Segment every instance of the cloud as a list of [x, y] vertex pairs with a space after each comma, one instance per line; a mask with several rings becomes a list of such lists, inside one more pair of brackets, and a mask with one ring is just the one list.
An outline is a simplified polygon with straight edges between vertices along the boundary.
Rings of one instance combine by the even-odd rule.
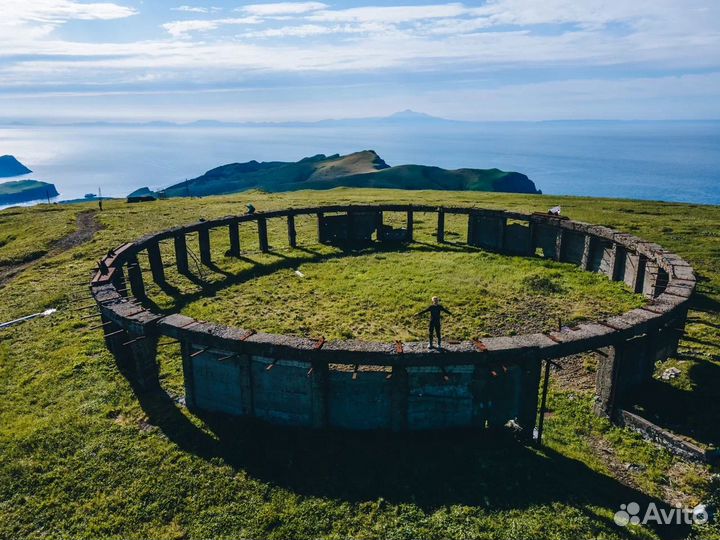
[[132, 8], [108, 2], [92, 3], [82, 3], [71, 0], [4, 0], [2, 4], [3, 24], [13, 23], [18, 24], [27, 22], [58, 24], [71, 20], [107, 20], [124, 18], [138, 13]]
[[328, 8], [326, 4], [319, 2], [312, 1], [308, 2], [281, 2], [273, 3], [253, 4], [245, 5], [235, 10], [248, 13], [256, 16], [269, 17], [283, 15], [297, 15]]
[[197, 31], [208, 31], [215, 30], [222, 26], [229, 25], [238, 25], [257, 24], [262, 21], [255, 17], [245, 17], [241, 18], [230, 18], [203, 20], [196, 20], [176, 21], [165, 23], [162, 26], [168, 33], [177, 38], [187, 37], [191, 33]]
[[[491, 0], [479, 6], [456, 2], [421, 5], [386, 5], [335, 9], [321, 2], [281, 2], [239, 6], [236, 18], [211, 15], [213, 8], [182, 5], [175, 10], [194, 14], [209, 10], [189, 19], [142, 24], [142, 39], [127, 41], [69, 39], [71, 27], [59, 38], [52, 30], [66, 21], [121, 18], [135, 14], [134, 9], [113, 3], [83, 3], [66, 0], [0, 0], [9, 6], [5, 18], [0, 18], [0, 68], [1, 92], [39, 93], [51, 88], [102, 93], [130, 86], [145, 92], [204, 86], [233, 87], [247, 83], [293, 86], [293, 81], [363, 79], [374, 78], [414, 89], [447, 85], [449, 95], [462, 95], [457, 79], [475, 87], [478, 81], [490, 81], [499, 86], [528, 82], [507, 98], [521, 101], [521, 91], [533, 92], [532, 79], [564, 81], [578, 77], [617, 78], [720, 71], [720, 35], [715, 21], [720, 20], [720, 4], [709, 0], [688, 0], [681, 5], [671, 0], [571, 0]], [[663, 79], [658, 83], [670, 88], [673, 80]], [[626, 87], [596, 85], [608, 91]], [[546, 96], [553, 97], [548, 83]], [[672, 86], [686, 91], [687, 85]]]
[[424, 6], [415, 6], [411, 5], [403, 6], [362, 7], [339, 10], [324, 10], [307, 17], [311, 20], [329, 22], [368, 22], [399, 23], [430, 19], [457, 17], [468, 14], [468, 9], [459, 3], [450, 3]]
[[213, 13], [222, 10], [218, 7], [202, 7], [196, 6], [182, 5], [177, 7], [171, 8], [172, 11], [184, 12], [189, 13], [198, 13], [205, 14], [213, 12]]

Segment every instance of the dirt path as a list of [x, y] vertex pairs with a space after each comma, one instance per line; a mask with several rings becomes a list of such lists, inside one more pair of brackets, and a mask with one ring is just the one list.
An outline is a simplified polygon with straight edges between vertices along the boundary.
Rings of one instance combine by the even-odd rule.
[[4, 287], [11, 282], [14, 278], [27, 269], [41, 261], [58, 255], [66, 251], [74, 248], [91, 240], [96, 232], [102, 228], [96, 217], [96, 210], [82, 212], [78, 214], [76, 222], [76, 231], [54, 242], [46, 254], [32, 260], [0, 267], [0, 289]]

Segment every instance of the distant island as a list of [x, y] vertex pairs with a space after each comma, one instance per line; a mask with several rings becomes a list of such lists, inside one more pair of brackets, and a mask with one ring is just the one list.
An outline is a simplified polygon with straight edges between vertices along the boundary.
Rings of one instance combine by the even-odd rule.
[[0, 157], [0, 178], [19, 176], [33, 172], [21, 163], [12, 155], [4, 155]]
[[55, 197], [60, 195], [53, 184], [34, 180], [19, 180], [0, 183], [0, 205], [5, 205], [14, 204]]
[[[198, 177], [173, 185], [157, 193], [161, 197], [206, 196], [234, 193], [252, 189], [261, 189], [268, 192], [279, 192], [306, 189], [324, 190], [340, 187], [387, 188], [393, 189], [474, 191], [505, 192], [535, 194], [541, 193], [526, 175], [516, 172], [508, 172], [497, 169], [466, 169], [448, 170], [437, 167], [420, 165], [408, 165], [390, 166], [372, 149], [343, 156], [337, 154], [329, 156], [322, 154], [305, 158], [297, 162], [263, 162], [253, 161], [229, 164], [215, 168]], [[152, 195], [148, 190], [143, 190], [141, 195]]]

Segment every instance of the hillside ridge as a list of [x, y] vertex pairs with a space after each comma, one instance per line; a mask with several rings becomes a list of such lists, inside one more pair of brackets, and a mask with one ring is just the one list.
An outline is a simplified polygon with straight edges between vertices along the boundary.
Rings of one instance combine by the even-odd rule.
[[270, 192], [294, 191], [301, 189], [330, 189], [340, 187], [365, 187], [416, 190], [434, 189], [438, 190], [506, 192], [532, 194], [541, 193], [527, 176], [521, 173], [496, 169], [483, 169], [463, 168], [451, 171], [439, 167], [413, 164], [390, 166], [373, 150], [365, 150], [345, 155], [335, 154], [331, 155], [319, 154], [307, 157], [295, 162], [270, 161], [264, 162], [252, 161], [228, 164], [217, 167], [196, 178], [173, 185], [160, 192], [166, 197], [220, 195], [255, 189], [260, 189]]

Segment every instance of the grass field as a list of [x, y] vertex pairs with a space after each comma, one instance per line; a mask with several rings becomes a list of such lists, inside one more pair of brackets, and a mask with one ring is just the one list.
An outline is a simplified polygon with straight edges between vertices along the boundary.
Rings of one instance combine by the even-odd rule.
[[[642, 236], [679, 253], [694, 265], [701, 281], [678, 356], [657, 367], [658, 373], [673, 365], [683, 373], [671, 381], [656, 380], [636, 401], [645, 416], [705, 445], [720, 445], [720, 208], [662, 203], [471, 193], [340, 190], [268, 195], [257, 193], [202, 199], [161, 201], [139, 205], [111, 202], [97, 217], [102, 227], [90, 241], [56, 254], [52, 245], [75, 229], [79, 212], [95, 209], [92, 205], [38, 207], [0, 211], [0, 270], [11, 264], [32, 263], [0, 289], [0, 322], [55, 306], [59, 313], [0, 333], [0, 537], [206, 538], [210, 537], [329, 538], [671, 538], [687, 534], [720, 539], [716, 524], [684, 530], [643, 527], [618, 528], [611, 518], [621, 503], [656, 501], [687, 504], [719, 503], [720, 480], [710, 467], [685, 463], [656, 446], [591, 414], [592, 392], [580, 382], [592, 375], [592, 359], [578, 359], [580, 367], [553, 374], [544, 448], [525, 447], [512, 440], [485, 438], [468, 433], [403, 437], [294, 431], [192, 415], [182, 406], [179, 352], [174, 346], [161, 349], [162, 382], [168, 394], [139, 396], [118, 372], [88, 311], [72, 311], [90, 301], [84, 283], [94, 262], [112, 246], [170, 226], [242, 212], [247, 201], [262, 209], [341, 202], [439, 202], [534, 212], [559, 203], [570, 217], [613, 227]], [[242, 232], [249, 262], [226, 259], [224, 238], [213, 238], [215, 269], [205, 269], [201, 285], [178, 282], [176, 291], [149, 290], [161, 309], [207, 310], [198, 294], [216, 294], [216, 306], [229, 305], [255, 287], [270, 291], [299, 263], [308, 281], [294, 281], [287, 293], [299, 299], [313, 282], [314, 257], [333, 255], [311, 246], [313, 253], [293, 254], [283, 248], [284, 225], [278, 224], [269, 230], [273, 253], [256, 253], [252, 229]], [[426, 257], [445, 268], [474, 268], [476, 257], [487, 263], [476, 275], [488, 288], [488, 298], [505, 293], [508, 311], [527, 304], [522, 289], [514, 289], [502, 270], [509, 263], [490, 255], [417, 246], [411, 253], [391, 254], [370, 264], [375, 270], [397, 270], [401, 297], [409, 299], [395, 324], [405, 329], [404, 313], [411, 313], [430, 291], [443, 286], [442, 272], [422, 285], [412, 284]], [[523, 276], [549, 274], [553, 300], [574, 299], [564, 318], [592, 317], [594, 309], [621, 310], [638, 299], [613, 286], [540, 261], [525, 261], [526, 269], [512, 267]], [[248, 265], [289, 265], [276, 273], [222, 285]], [[522, 326], [502, 320], [502, 305], [477, 315], [491, 313], [482, 331], [520, 331]], [[537, 328], [552, 322], [559, 305], [549, 301], [526, 318]], [[329, 258], [348, 279], [339, 280], [340, 291], [359, 276], [351, 258]], [[440, 291], [451, 308], [474, 284], [460, 284]], [[354, 324], [336, 331], [385, 336], [386, 325], [358, 329]], [[464, 237], [463, 222], [448, 220], [449, 240]], [[470, 324], [457, 319], [457, 334], [471, 333]], [[327, 295], [335, 285], [327, 280], [316, 289]], [[584, 308], [575, 301], [579, 292], [596, 292], [583, 298]], [[167, 264], [173, 264], [170, 246], [164, 247]], [[403, 265], [400, 256], [413, 257], [415, 265]], [[376, 314], [390, 311], [378, 301]], [[523, 309], [512, 313], [521, 322]], [[415, 299], [412, 291], [427, 288]]]
[[195, 318], [261, 331], [331, 339], [359, 339], [385, 341], [426, 339], [428, 318], [416, 315], [429, 305], [432, 295], [438, 295], [452, 314], [444, 317], [444, 333], [449, 340], [466, 340], [481, 336], [506, 335], [556, 329], [559, 320], [567, 324], [619, 314], [644, 304], [642, 296], [631, 294], [622, 283], [612, 282], [600, 275], [583, 272], [573, 265], [535, 259], [505, 256], [459, 247], [455, 251], [421, 243], [399, 251], [376, 252], [372, 249], [349, 255], [317, 256], [318, 261], [290, 265], [288, 261], [279, 269], [256, 263], [249, 257], [238, 272], [245, 280], [220, 289], [211, 297], [204, 296], [188, 305], [182, 312]]

